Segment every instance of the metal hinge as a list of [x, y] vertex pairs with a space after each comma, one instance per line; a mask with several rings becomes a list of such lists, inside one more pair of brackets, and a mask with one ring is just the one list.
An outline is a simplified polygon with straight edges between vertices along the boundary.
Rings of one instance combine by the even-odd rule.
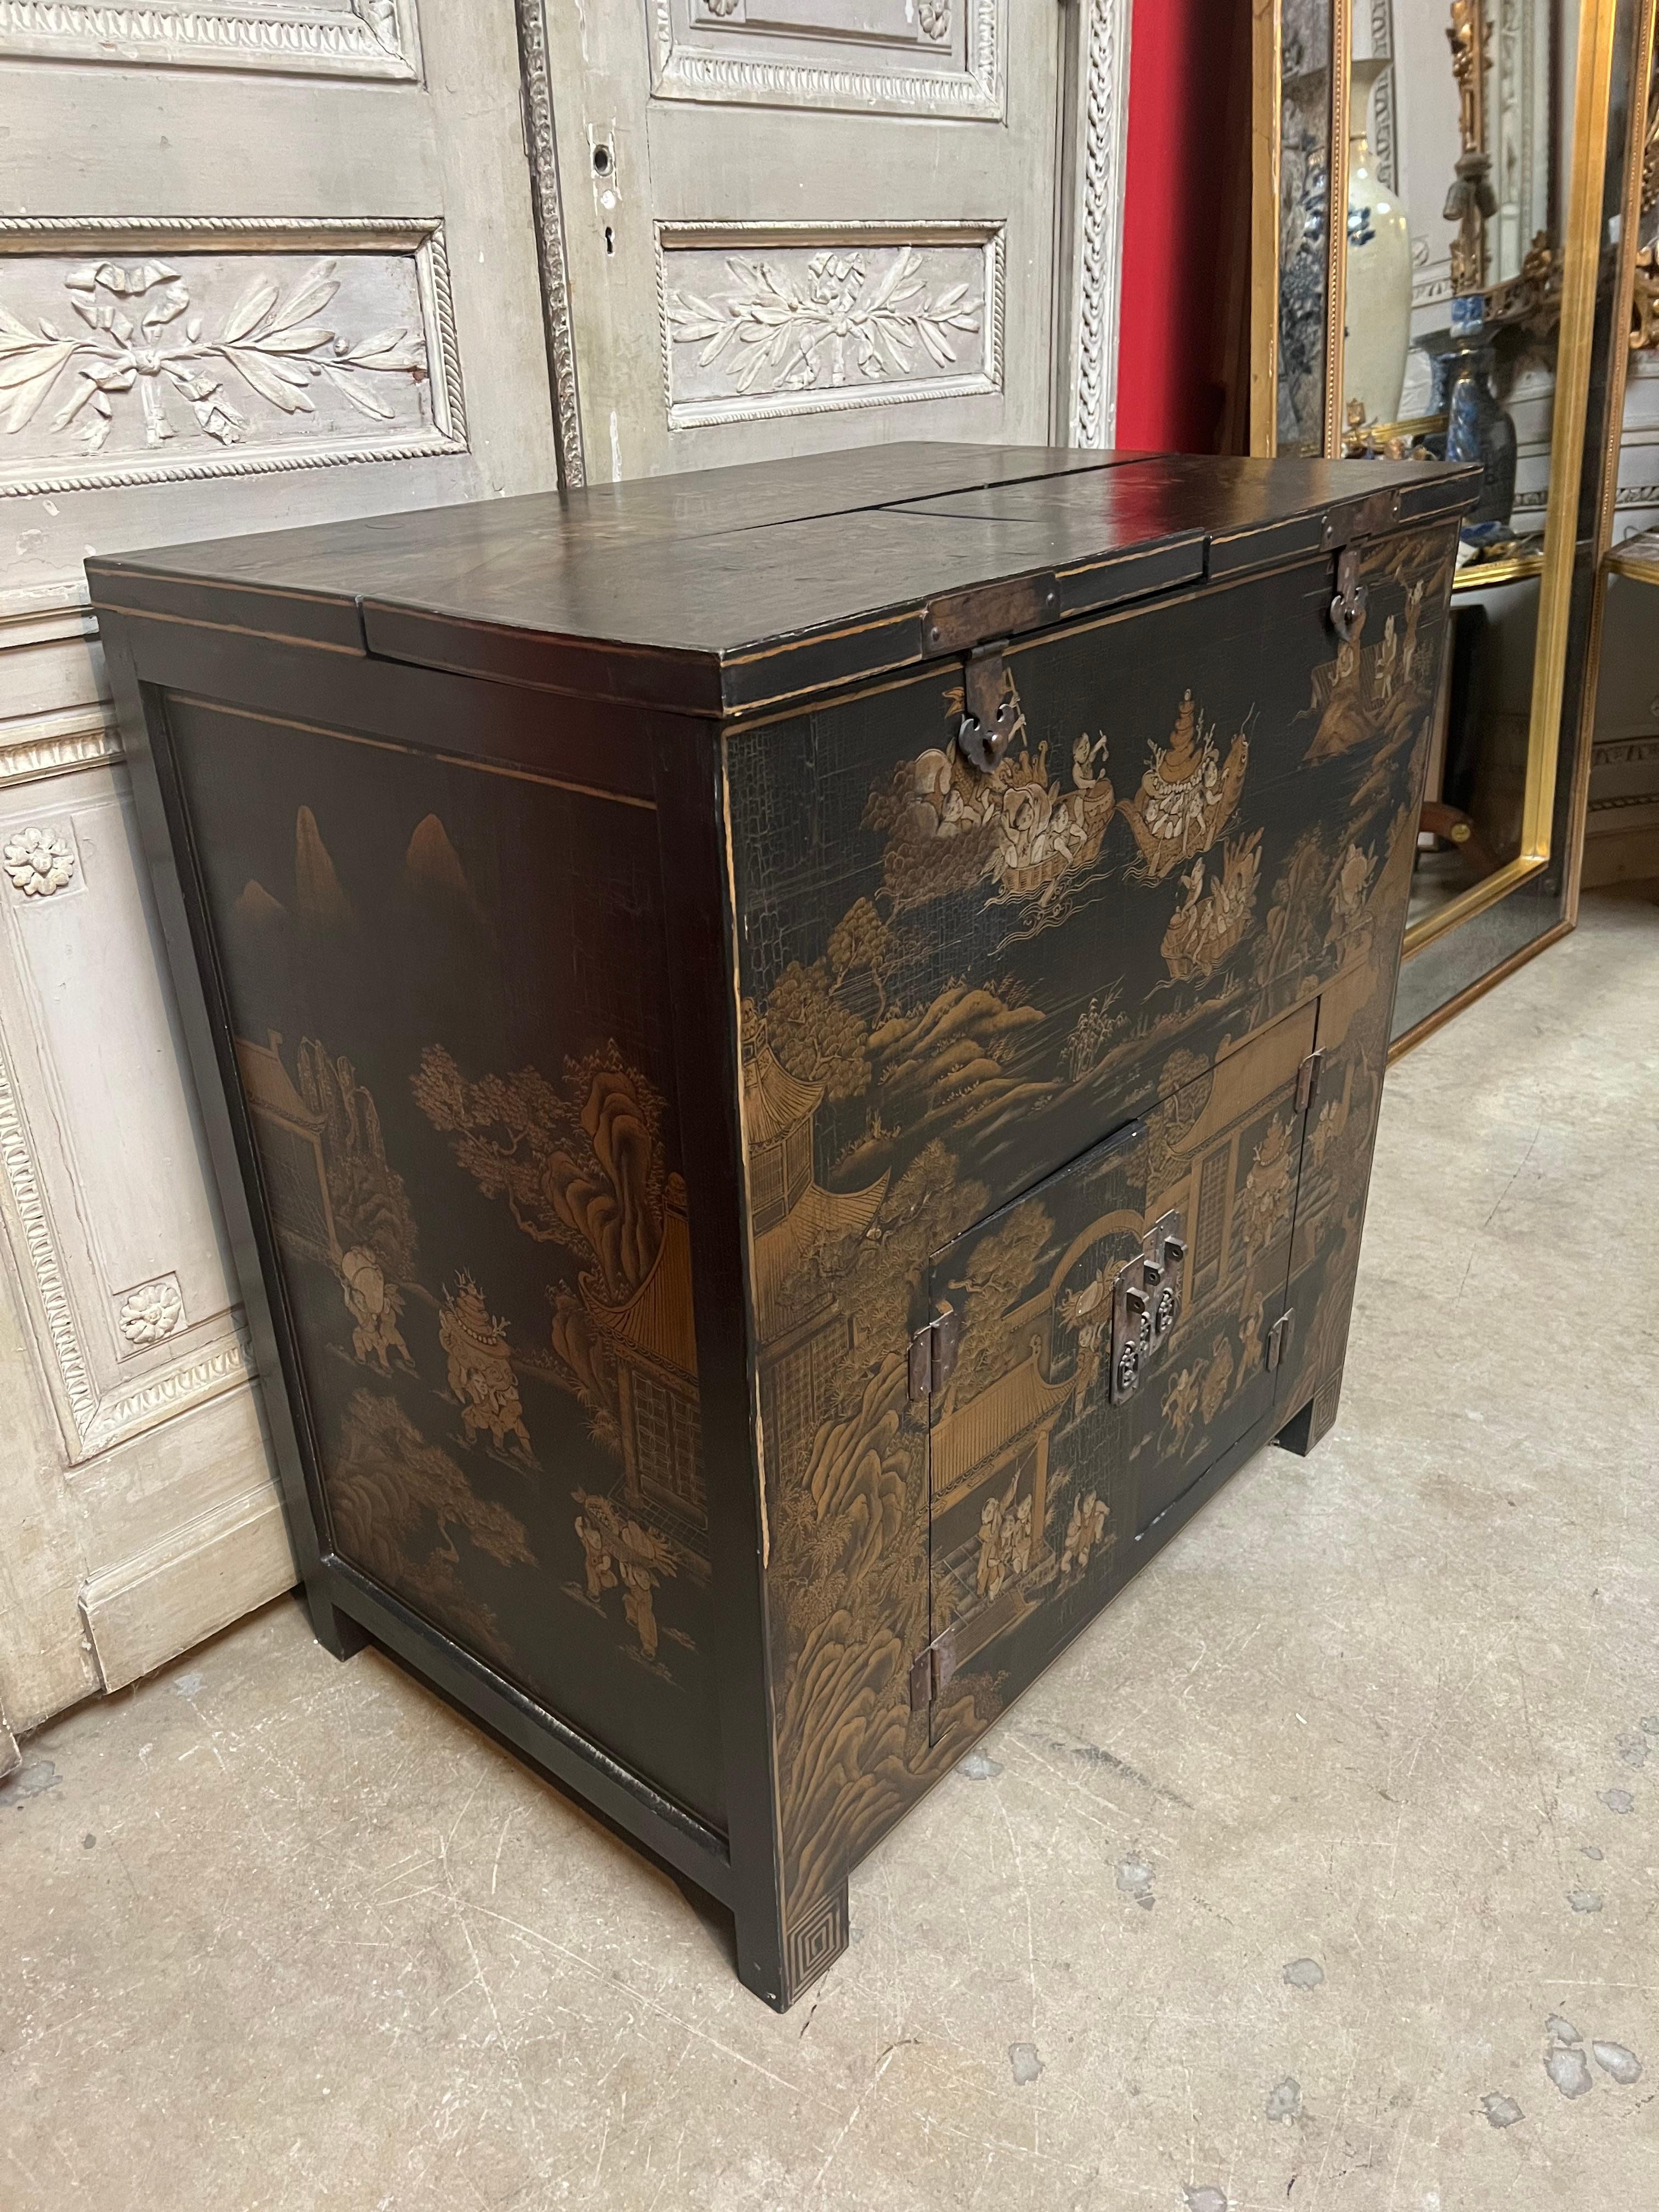
[[909, 1674], [909, 1703], [912, 1711], [921, 1711], [933, 1701], [955, 1674], [957, 1665], [955, 1649], [956, 1630], [954, 1624], [944, 1631], [914, 1662]]
[[1272, 1372], [1281, 1364], [1292, 1340], [1295, 1317], [1293, 1310], [1286, 1310], [1275, 1322], [1269, 1331], [1267, 1342], [1267, 1369]]
[[1297, 1073], [1294, 1109], [1300, 1114], [1310, 1110], [1317, 1097], [1325, 1055], [1323, 1048], [1310, 1051], [1300, 1065]]
[[1325, 519], [1322, 534], [1324, 549], [1329, 550], [1354, 539], [1368, 537], [1382, 531], [1401, 518], [1404, 495], [1401, 489], [1384, 489], [1370, 494], [1359, 500], [1334, 507]]
[[941, 1301], [933, 1317], [911, 1338], [909, 1355], [908, 1394], [912, 1400], [922, 1400], [943, 1391], [954, 1369], [961, 1333], [960, 1318], [954, 1308]]

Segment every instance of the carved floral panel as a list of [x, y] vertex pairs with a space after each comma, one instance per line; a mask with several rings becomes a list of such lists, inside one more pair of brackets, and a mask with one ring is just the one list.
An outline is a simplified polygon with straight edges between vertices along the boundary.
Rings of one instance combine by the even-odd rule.
[[117, 1302], [117, 1318], [121, 1334], [128, 1343], [144, 1349], [161, 1341], [186, 1326], [182, 1293], [175, 1275], [170, 1273], [138, 1286], [120, 1297]]
[[71, 828], [67, 824], [29, 823], [12, 830], [0, 844], [0, 862], [15, 893], [26, 899], [49, 898], [74, 883], [79, 864]]
[[464, 450], [465, 425], [441, 229], [435, 222], [265, 224], [209, 222], [80, 224], [0, 222], [0, 496]]
[[657, 98], [1001, 119], [1004, 108], [1001, 0], [653, 0], [653, 90]]
[[264, 70], [293, 74], [409, 80], [419, 74], [412, 0], [217, 0], [217, 4], [106, 4], [105, 0], [0, 0], [0, 55], [118, 64]]
[[1001, 233], [994, 226], [791, 227], [659, 225], [659, 266], [668, 418], [672, 428], [1001, 390]]

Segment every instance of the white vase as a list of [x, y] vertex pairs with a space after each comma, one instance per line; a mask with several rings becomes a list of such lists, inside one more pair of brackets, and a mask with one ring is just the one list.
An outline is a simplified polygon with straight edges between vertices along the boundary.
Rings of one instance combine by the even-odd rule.
[[1412, 258], [1409, 224], [1395, 193], [1378, 178], [1366, 131], [1372, 88], [1390, 64], [1385, 58], [1353, 61], [1351, 82], [1344, 373], [1345, 420], [1354, 400], [1360, 402], [1367, 422], [1391, 423], [1398, 420], [1410, 337]]

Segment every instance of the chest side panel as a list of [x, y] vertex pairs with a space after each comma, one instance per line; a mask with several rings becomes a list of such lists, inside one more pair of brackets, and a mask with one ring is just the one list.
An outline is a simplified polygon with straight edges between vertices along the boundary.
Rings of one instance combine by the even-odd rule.
[[673, 1082], [655, 815], [651, 805], [172, 696], [167, 709], [228, 1011], [281, 1279], [274, 1286], [300, 1366], [300, 1413], [327, 1509], [321, 1541], [705, 1818], [721, 1815], [690, 1254]]
[[[728, 733], [726, 748], [744, 1061], [744, 1132], [750, 1185], [785, 1878], [790, 1912], [805, 1911], [984, 1722], [969, 1703], [955, 1735], [909, 1710], [907, 1668], [928, 1637], [926, 1433], [906, 1395], [905, 1339], [923, 1316], [930, 1256], [1136, 1115], [1147, 1115], [1353, 965], [1382, 971], [1398, 941], [1376, 917], [1410, 864], [1422, 749], [1436, 692], [1454, 539], [1444, 526], [1379, 542], [1364, 555], [1370, 605], [1358, 634], [1342, 643], [1328, 624], [1332, 565], [1324, 560], [1036, 639], [1005, 655], [1014, 742], [990, 774], [977, 775], [957, 753], [961, 664], [776, 724]], [[1198, 1164], [1194, 1231], [1207, 1195]]]

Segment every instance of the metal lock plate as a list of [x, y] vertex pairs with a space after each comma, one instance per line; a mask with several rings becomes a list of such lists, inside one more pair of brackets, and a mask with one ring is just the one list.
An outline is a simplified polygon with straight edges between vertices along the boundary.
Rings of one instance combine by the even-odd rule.
[[1112, 1323], [1109, 1402], [1120, 1405], [1136, 1393], [1149, 1367], [1173, 1335], [1182, 1311], [1182, 1275], [1187, 1250], [1181, 1213], [1170, 1210], [1145, 1234], [1141, 1253], [1119, 1270], [1112, 1285]]
[[1187, 1250], [1180, 1212], [1172, 1210], [1163, 1216], [1146, 1234], [1143, 1251], [1143, 1273], [1148, 1290], [1152, 1352], [1160, 1351], [1175, 1328], [1181, 1314], [1183, 1271]]
[[1317, 1100], [1325, 1054], [1322, 1048], [1311, 1051], [1305, 1057], [1298, 1068], [1294, 1104], [1296, 1112], [1305, 1114], [1310, 1111]]
[[913, 1662], [908, 1680], [909, 1706], [913, 1711], [924, 1711], [951, 1680], [958, 1670], [956, 1644], [957, 1626], [952, 1623]]
[[1111, 1365], [1109, 1381], [1110, 1403], [1121, 1404], [1134, 1395], [1142, 1379], [1152, 1350], [1152, 1327], [1143, 1256], [1138, 1255], [1115, 1277], [1112, 1290]]
[[1334, 507], [1324, 523], [1321, 541], [1327, 550], [1383, 532], [1401, 519], [1403, 505], [1402, 490], [1384, 489], [1370, 494], [1360, 500]]

